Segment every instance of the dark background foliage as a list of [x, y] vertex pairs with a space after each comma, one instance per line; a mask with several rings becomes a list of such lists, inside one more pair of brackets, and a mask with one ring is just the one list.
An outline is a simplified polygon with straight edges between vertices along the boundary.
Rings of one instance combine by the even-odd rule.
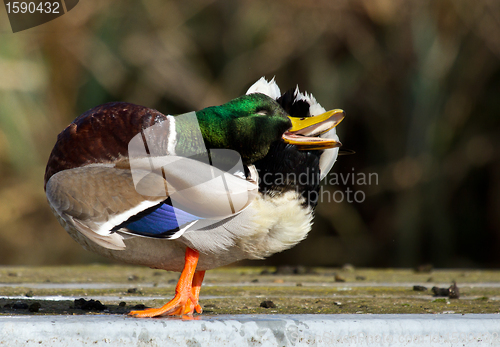
[[[428, 262], [440, 267], [491, 267], [500, 265], [500, 164], [499, 159], [500, 101], [500, 2], [488, 0], [411, 0], [275, 1], [253, 0], [240, 1], [82, 0], [71, 12], [47, 24], [15, 34], [11, 32], [4, 7], [0, 6], [0, 258], [1, 264], [63, 264], [106, 261], [81, 249], [58, 224], [47, 205], [43, 190], [43, 169], [57, 134], [79, 114], [101, 103], [117, 100], [132, 102], [174, 114], [220, 104], [240, 95], [259, 77], [275, 78], [283, 91], [297, 85], [312, 93], [325, 108], [343, 108], [348, 115], [337, 129], [345, 146], [356, 151], [355, 155], [340, 157], [333, 170], [338, 175], [376, 173], [379, 184], [365, 185], [350, 181], [324, 185], [324, 201], [318, 206], [315, 224], [309, 238], [293, 249], [265, 260], [266, 264], [338, 265], [349, 262], [357, 266], [414, 266]], [[347, 190], [363, 192], [364, 201], [357, 203], [326, 201], [336, 190], [346, 195]]]

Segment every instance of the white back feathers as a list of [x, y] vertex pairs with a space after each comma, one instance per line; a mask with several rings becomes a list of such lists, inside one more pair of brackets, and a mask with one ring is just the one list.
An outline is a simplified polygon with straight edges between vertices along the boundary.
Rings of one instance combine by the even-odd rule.
[[270, 97], [275, 100], [279, 98], [281, 95], [280, 89], [276, 83], [274, 77], [268, 82], [264, 77], [262, 77], [256, 82], [247, 90], [246, 95], [255, 93], [259, 93], [264, 94]]

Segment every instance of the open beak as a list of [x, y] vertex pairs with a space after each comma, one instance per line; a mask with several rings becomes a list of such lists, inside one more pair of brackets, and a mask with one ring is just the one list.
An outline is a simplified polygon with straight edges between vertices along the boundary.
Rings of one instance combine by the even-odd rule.
[[292, 122], [292, 128], [285, 132], [282, 137], [285, 142], [291, 144], [298, 146], [298, 150], [318, 150], [339, 147], [343, 144], [339, 142], [331, 139], [318, 137], [335, 127], [344, 119], [345, 115], [344, 111], [339, 109], [335, 109], [316, 116], [300, 118], [296, 117], [289, 117]]

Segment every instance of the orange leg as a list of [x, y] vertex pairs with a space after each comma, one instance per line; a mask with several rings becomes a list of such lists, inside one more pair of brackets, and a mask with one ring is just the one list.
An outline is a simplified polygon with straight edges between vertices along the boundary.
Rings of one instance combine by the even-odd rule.
[[192, 294], [196, 303], [197, 304], [193, 304], [193, 301], [189, 300], [187, 305], [185, 306], [184, 311], [185, 312], [181, 314], [189, 314], [194, 312], [195, 309], [197, 313], [202, 313], [202, 309], [201, 307], [198, 303], [201, 286], [204, 278], [205, 272], [206, 271], [196, 271], [193, 278], [192, 285]]
[[128, 315], [141, 318], [145, 318], [172, 315], [180, 315], [191, 314], [196, 310], [197, 314], [202, 312], [201, 306], [198, 303], [199, 295], [205, 271], [196, 271], [199, 255], [197, 251], [187, 248], [185, 256], [185, 264], [175, 290], [176, 293], [173, 299], [160, 308], [153, 308], [140, 311], [131, 311]]

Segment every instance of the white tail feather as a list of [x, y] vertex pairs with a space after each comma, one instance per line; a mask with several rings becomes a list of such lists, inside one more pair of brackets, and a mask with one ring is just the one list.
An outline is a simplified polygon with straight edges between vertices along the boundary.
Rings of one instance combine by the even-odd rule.
[[261, 93], [266, 95], [274, 99], [274, 100], [278, 99], [281, 95], [280, 89], [279, 88], [276, 82], [274, 77], [269, 81], [268, 81], [263, 77], [261, 77], [258, 81], [253, 84], [247, 91], [246, 94]]

